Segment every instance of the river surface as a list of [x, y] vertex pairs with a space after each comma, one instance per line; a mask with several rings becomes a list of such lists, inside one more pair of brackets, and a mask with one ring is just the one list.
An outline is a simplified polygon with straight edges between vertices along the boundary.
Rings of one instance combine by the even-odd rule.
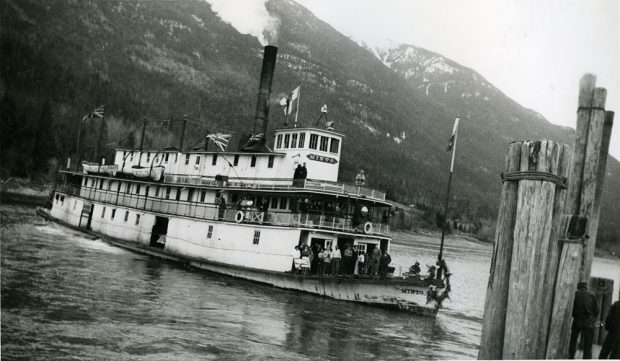
[[[392, 360], [415, 359], [475, 359], [477, 355], [491, 252], [490, 248], [448, 247], [444, 253], [452, 274], [453, 292], [436, 318], [418, 316], [283, 290], [180, 266], [112, 246], [105, 242], [38, 218], [31, 207], [1, 205], [1, 244], [1, 350], [3, 359], [54, 360], [98, 360], [295, 359], [373, 359]], [[436, 257], [436, 250], [431, 247], [392, 245], [393, 263], [408, 266], [418, 259], [422, 265], [431, 263]], [[597, 259], [595, 271], [615, 274], [609, 278], [620, 278], [620, 265], [612, 262], [600, 264]]]

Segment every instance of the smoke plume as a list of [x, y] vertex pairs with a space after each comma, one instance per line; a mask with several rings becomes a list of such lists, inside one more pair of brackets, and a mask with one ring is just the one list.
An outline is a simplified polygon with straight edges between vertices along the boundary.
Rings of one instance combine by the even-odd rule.
[[240, 34], [248, 34], [256, 37], [263, 46], [268, 45], [276, 45], [278, 29], [280, 25], [280, 19], [270, 14], [265, 5], [268, 0], [205, 0], [210, 4], [213, 11], [225, 22], [230, 23]]

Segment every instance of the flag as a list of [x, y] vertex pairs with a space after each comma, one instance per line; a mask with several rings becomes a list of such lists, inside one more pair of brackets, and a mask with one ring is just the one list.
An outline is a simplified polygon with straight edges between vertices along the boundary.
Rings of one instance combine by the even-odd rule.
[[321, 108], [321, 113], [327, 113], [327, 106], [325, 103]]
[[262, 140], [264, 136], [264, 133], [259, 133], [261, 134], [252, 135], [248, 142], [248, 143], [252, 143], [257, 142]]
[[287, 97], [281, 99], [280, 103], [283, 107], [284, 114], [285, 116], [290, 115], [293, 111], [293, 105], [295, 100], [298, 99], [300, 90], [300, 86], [299, 86], [293, 90]]
[[102, 105], [83, 117], [82, 121], [84, 121], [87, 119], [99, 118], [103, 118], [104, 116], [104, 105]]
[[459, 117], [458, 116], [455, 120], [455, 121], [452, 133], [450, 137], [449, 142], [447, 147], [447, 151], [452, 151], [456, 139], [458, 128], [459, 121]]
[[215, 134], [211, 134], [207, 135], [207, 138], [213, 141], [213, 142], [221, 151], [225, 151], [228, 145], [228, 143], [232, 135], [231, 134], [213, 133]]

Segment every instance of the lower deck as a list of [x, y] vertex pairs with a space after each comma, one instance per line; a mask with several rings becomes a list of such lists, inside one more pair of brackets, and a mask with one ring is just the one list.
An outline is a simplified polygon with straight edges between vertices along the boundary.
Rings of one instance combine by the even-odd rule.
[[322, 277], [296, 274], [291, 271], [295, 246], [305, 243], [311, 245], [350, 244], [358, 248], [381, 247], [381, 240], [348, 238], [337, 234], [292, 228], [282, 228], [264, 225], [259, 226], [232, 223], [199, 221], [177, 217], [169, 218], [152, 213], [138, 212], [132, 209], [118, 208], [109, 209], [106, 205], [95, 203], [76, 197], [66, 196], [55, 201], [48, 217], [78, 229], [92, 232], [112, 240], [115, 244], [141, 252], [185, 262], [195, 267], [288, 289], [292, 289], [343, 300], [401, 308], [420, 313], [435, 313], [439, 303], [428, 296], [432, 286], [443, 286], [442, 280], [433, 280], [393, 278], [385, 280], [352, 276], [338, 276]]

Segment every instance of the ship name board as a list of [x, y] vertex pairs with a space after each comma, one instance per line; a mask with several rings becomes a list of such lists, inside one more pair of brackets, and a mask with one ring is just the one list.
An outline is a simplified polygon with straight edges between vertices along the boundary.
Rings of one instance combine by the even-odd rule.
[[315, 154], [312, 154], [312, 153], [307, 155], [307, 158], [314, 161], [318, 161], [332, 164], [336, 164], [338, 161], [334, 158], [329, 157]]

